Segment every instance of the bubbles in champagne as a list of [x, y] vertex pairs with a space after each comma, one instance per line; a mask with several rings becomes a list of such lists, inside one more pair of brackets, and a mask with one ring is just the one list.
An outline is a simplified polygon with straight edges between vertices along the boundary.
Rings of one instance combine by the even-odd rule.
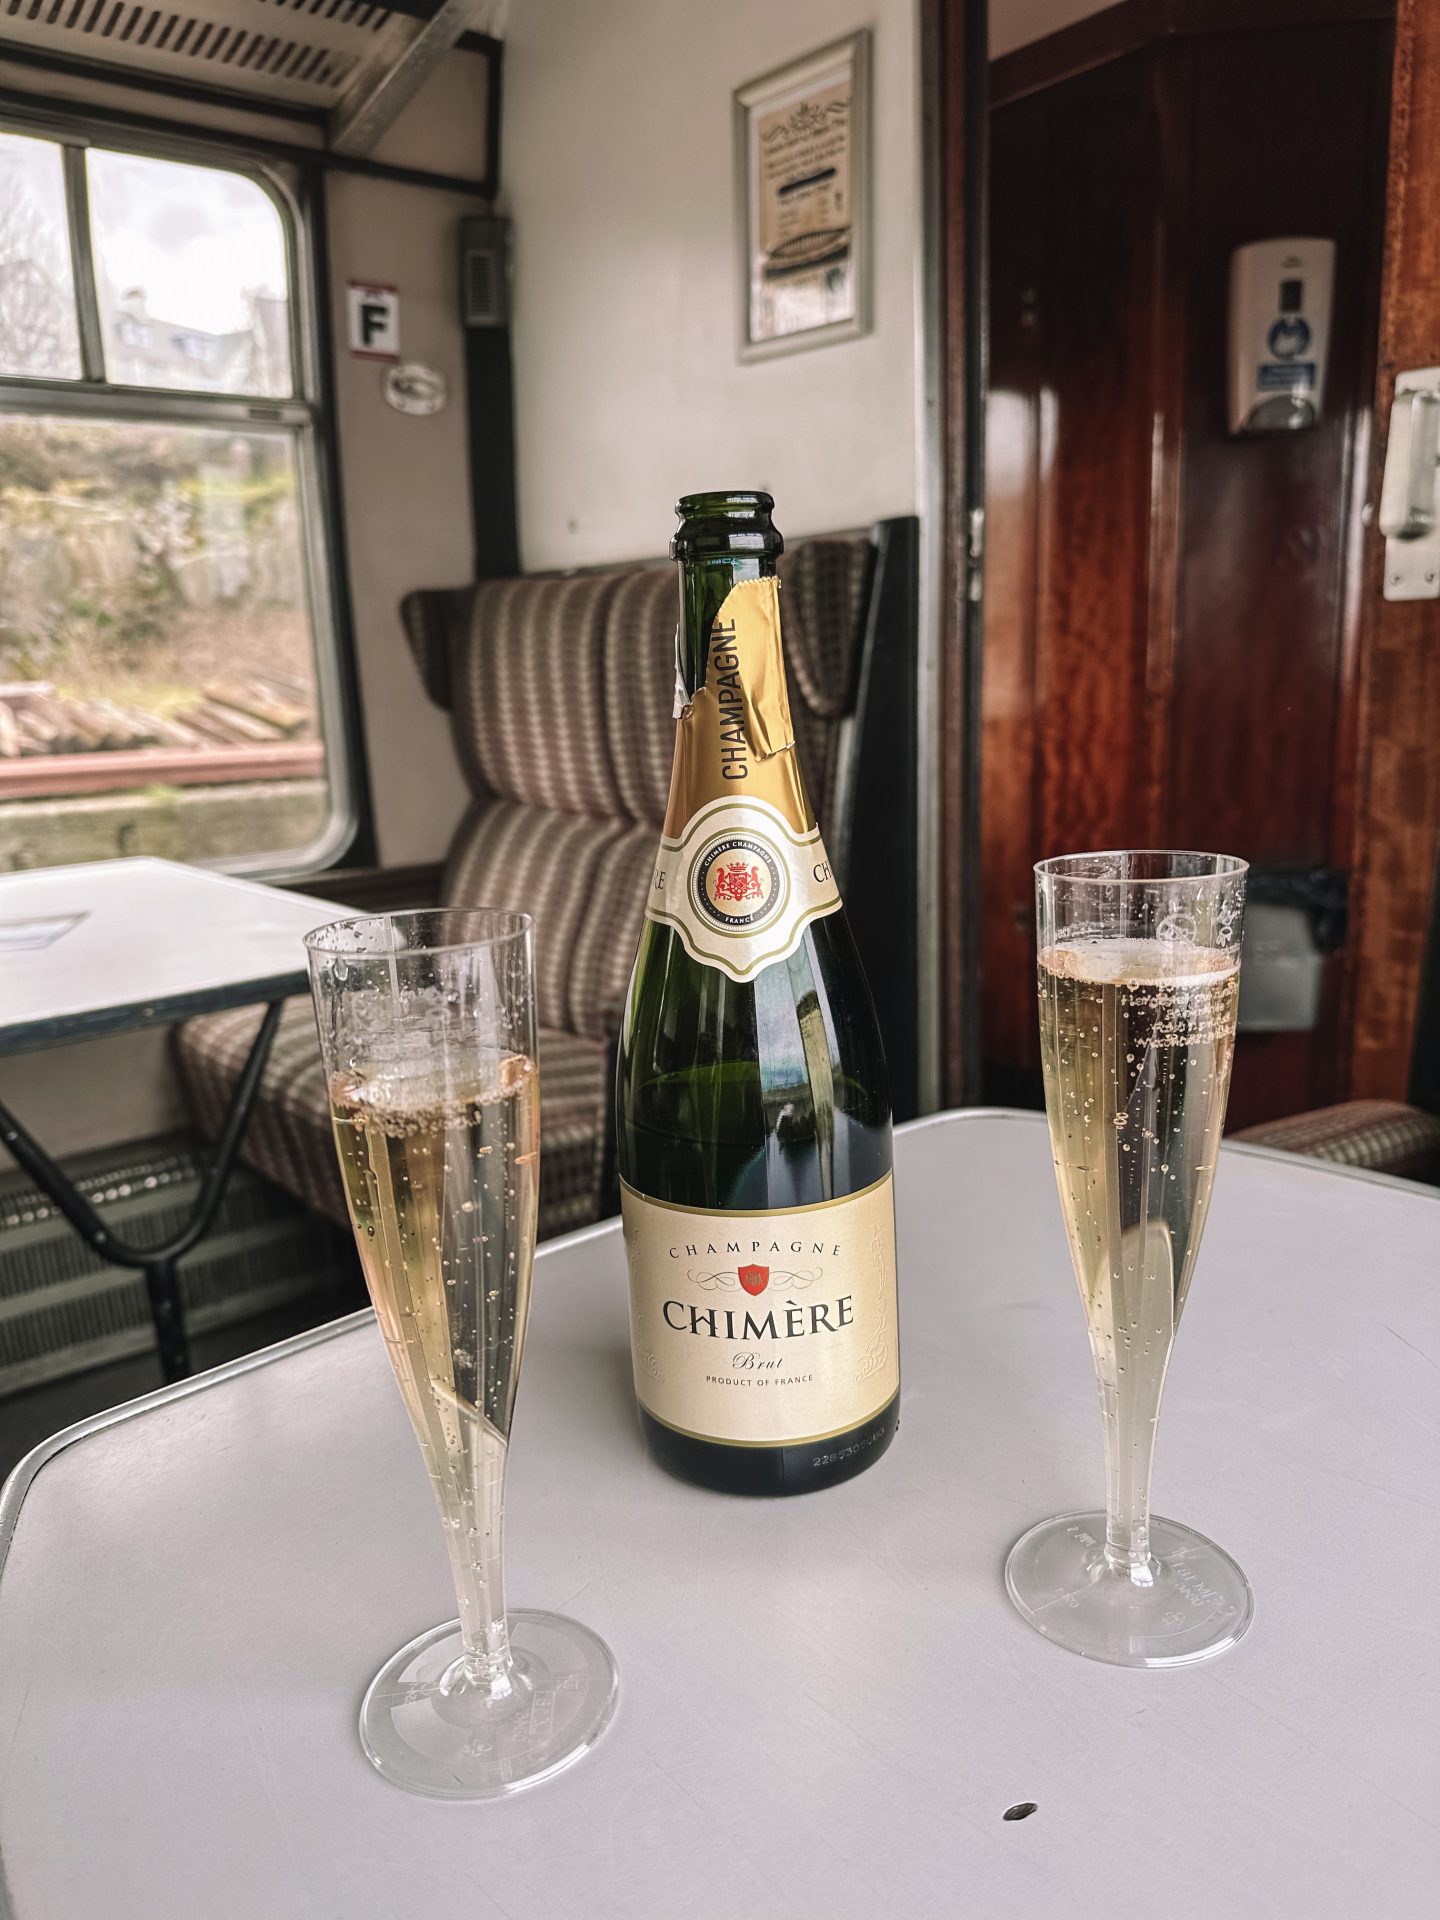
[[1039, 966], [1040, 1025], [1048, 1111], [1058, 1183], [1104, 1398], [1124, 1415], [1123, 1460], [1110, 1462], [1126, 1487], [1137, 1487], [1150, 1452], [1169, 1355], [1208, 1207], [1231, 1070], [1238, 989], [1238, 955], [1177, 940], [1116, 938], [1080, 938], [1042, 951]]
[[498, 1578], [500, 1485], [524, 1337], [538, 1204], [539, 1101], [537, 1068], [529, 1058], [507, 1054], [483, 1063], [472, 1085], [457, 1085], [449, 1073], [417, 1074], [413, 1068], [336, 1076], [331, 1087], [332, 1118], [344, 1183], [372, 1301], [436, 1493], [462, 1595], [469, 1586], [478, 1617], [478, 1577]]

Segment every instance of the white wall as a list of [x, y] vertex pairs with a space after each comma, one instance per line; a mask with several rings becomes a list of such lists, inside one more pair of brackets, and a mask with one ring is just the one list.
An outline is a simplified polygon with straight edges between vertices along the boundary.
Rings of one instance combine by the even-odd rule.
[[[336, 171], [325, 181], [334, 304], [335, 386], [353, 621], [378, 850], [383, 865], [440, 859], [465, 806], [466, 791], [452, 743], [448, 717], [427, 700], [400, 624], [398, 602], [413, 587], [462, 585], [474, 575], [462, 330], [459, 320], [458, 220], [479, 204], [463, 197]], [[383, 367], [349, 353], [345, 336], [344, 285], [351, 278], [379, 280], [401, 289], [401, 352], [435, 366], [446, 378], [451, 400], [444, 411], [428, 419], [401, 415], [382, 396]]]
[[[458, 285], [458, 221], [484, 206], [477, 198], [331, 170], [326, 176], [337, 418], [353, 626], [379, 860], [392, 866], [442, 858], [468, 797], [453, 748], [448, 717], [427, 700], [399, 623], [399, 600], [414, 587], [462, 585], [473, 576], [467, 409]], [[489, 69], [485, 59], [457, 52], [437, 70], [384, 134], [373, 157], [388, 163], [473, 179], [484, 176]], [[444, 411], [428, 419], [400, 415], [382, 398], [383, 367], [350, 354], [346, 337], [345, 283], [350, 278], [379, 280], [401, 289], [401, 352], [435, 366], [446, 378], [450, 399]]]
[[1115, 0], [989, 0], [990, 53], [993, 58], [1044, 37], [1089, 15], [1105, 10]]
[[[513, 9], [506, 49], [503, 183], [516, 226], [516, 360], [520, 535], [527, 569], [654, 555], [665, 548], [678, 493], [711, 486], [761, 486], [775, 493], [780, 527], [791, 534], [853, 526], [916, 508], [916, 269], [919, 195], [914, 0], [745, 0], [524, 0]], [[737, 362], [737, 260], [733, 200], [731, 96], [735, 88], [862, 25], [873, 26], [874, 329], [867, 337], [747, 365]]]

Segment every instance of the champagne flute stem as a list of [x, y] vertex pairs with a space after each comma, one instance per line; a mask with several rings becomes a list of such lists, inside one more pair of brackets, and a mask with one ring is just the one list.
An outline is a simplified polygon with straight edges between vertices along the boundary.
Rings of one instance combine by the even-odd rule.
[[459, 1684], [497, 1699], [508, 1697], [513, 1689], [513, 1664], [507, 1628], [503, 1571], [503, 1507], [508, 1448], [506, 1440], [487, 1420], [473, 1417], [472, 1442], [452, 1456], [441, 1503], [456, 1593], [464, 1653], [442, 1682], [446, 1691]]
[[1145, 1395], [1105, 1377], [1106, 1368], [1098, 1367], [1107, 1483], [1105, 1561], [1110, 1570], [1123, 1575], [1137, 1585], [1153, 1585], [1153, 1568], [1150, 1547], [1150, 1489], [1155, 1435], [1158, 1420], [1159, 1394]]
[[1156, 1143], [1162, 1134], [1161, 1095], [1156, 1048], [1147, 1044], [1123, 1117], [1128, 1138], [1118, 1152], [1132, 1156], [1133, 1225], [1122, 1225], [1119, 1210], [1120, 1179], [1111, 1183], [1112, 1205], [1108, 1222], [1109, 1290], [1102, 1337], [1093, 1344], [1102, 1407], [1107, 1481], [1106, 1567], [1140, 1587], [1154, 1584], [1154, 1566], [1150, 1549], [1150, 1488], [1159, 1409], [1175, 1331], [1175, 1279], [1171, 1239], [1160, 1210], [1163, 1169], [1157, 1165]]

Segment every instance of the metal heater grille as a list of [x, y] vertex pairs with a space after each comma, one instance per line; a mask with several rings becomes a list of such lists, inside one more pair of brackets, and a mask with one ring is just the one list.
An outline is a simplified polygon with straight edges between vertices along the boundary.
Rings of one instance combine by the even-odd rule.
[[[0, 1178], [0, 1392], [13, 1391], [147, 1350], [154, 1343], [143, 1283], [139, 1275], [103, 1263], [22, 1174]], [[211, 1232], [179, 1268], [191, 1331], [202, 1332], [344, 1284], [356, 1271], [350, 1238], [243, 1166], [235, 1169]], [[179, 1230], [190, 1214], [200, 1183], [200, 1159], [182, 1135], [85, 1156], [77, 1162], [79, 1187], [124, 1238], [154, 1245]]]

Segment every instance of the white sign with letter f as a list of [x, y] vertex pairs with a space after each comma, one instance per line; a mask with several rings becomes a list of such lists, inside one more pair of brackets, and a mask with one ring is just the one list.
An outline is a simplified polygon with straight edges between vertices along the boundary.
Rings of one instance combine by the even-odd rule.
[[398, 360], [400, 348], [398, 288], [382, 283], [350, 281], [347, 287], [348, 338], [350, 349], [356, 356], [391, 361]]

